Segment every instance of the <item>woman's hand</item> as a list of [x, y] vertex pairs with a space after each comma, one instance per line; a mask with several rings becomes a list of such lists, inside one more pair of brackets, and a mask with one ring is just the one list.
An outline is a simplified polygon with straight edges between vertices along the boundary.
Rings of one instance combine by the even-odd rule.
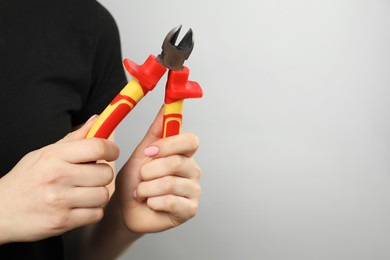
[[188, 133], [161, 139], [162, 123], [162, 112], [161, 110], [145, 137], [136, 149], [128, 161], [121, 170], [116, 180], [116, 191], [121, 209], [124, 225], [130, 231], [136, 233], [149, 233], [162, 231], [180, 225], [196, 215], [201, 191], [199, 183], [201, 172], [199, 167], [194, 159], [194, 155], [198, 148], [199, 142], [196, 135]]
[[17, 165], [6, 175], [0, 179], [0, 244], [10, 242], [33, 241], [64, 233], [66, 231], [85, 225], [97, 222], [103, 217], [103, 208], [109, 200], [109, 193], [106, 187], [115, 177], [112, 168], [105, 163], [94, 163], [99, 160], [111, 161], [116, 160], [119, 154], [118, 147], [112, 142], [101, 139], [83, 139], [95, 120], [90, 120], [78, 130], [69, 134], [63, 139], [56, 143], [30, 153], [23, 157]]

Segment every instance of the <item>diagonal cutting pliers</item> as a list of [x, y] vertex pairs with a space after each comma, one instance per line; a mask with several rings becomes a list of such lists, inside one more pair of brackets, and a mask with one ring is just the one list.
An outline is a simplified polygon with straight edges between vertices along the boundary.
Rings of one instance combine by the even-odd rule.
[[192, 30], [190, 28], [178, 45], [175, 45], [182, 26], [178, 26], [171, 30], [166, 36], [162, 45], [162, 51], [158, 56], [150, 55], [141, 66], [128, 59], [124, 59], [123, 64], [125, 69], [132, 77], [128, 84], [122, 89], [101, 114], [88, 133], [87, 138], [95, 137], [100, 138], [108, 138], [117, 126], [136, 105], [149, 91], [153, 90], [166, 71], [169, 69], [165, 92], [164, 107], [164, 117], [162, 137], [166, 137], [179, 134], [181, 129], [183, 113], [183, 105], [184, 99], [202, 97], [203, 93], [200, 85], [196, 82], [188, 80], [189, 74], [189, 69], [183, 65], [190, 55], [194, 45]]

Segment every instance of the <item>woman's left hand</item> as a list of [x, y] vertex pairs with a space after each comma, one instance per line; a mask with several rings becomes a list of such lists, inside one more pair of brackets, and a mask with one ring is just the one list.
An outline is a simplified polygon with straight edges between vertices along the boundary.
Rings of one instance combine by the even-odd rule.
[[198, 138], [195, 134], [187, 133], [161, 139], [163, 114], [161, 110], [146, 135], [119, 173], [116, 180], [116, 194], [122, 214], [124, 226], [130, 231], [136, 233], [148, 233], [159, 232], [180, 225], [193, 217], [197, 214], [201, 188], [199, 182], [201, 171], [194, 158], [199, 144]]

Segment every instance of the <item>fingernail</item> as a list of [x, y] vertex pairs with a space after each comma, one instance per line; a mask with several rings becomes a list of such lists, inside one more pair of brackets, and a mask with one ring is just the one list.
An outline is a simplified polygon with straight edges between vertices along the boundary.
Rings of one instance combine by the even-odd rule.
[[152, 157], [150, 156], [154, 156], [158, 154], [159, 150], [157, 146], [151, 146], [147, 147], [144, 151], [144, 154], [147, 156]]
[[133, 192], [133, 199], [136, 200], [137, 198], [137, 193], [135, 189]]
[[93, 120], [97, 117], [99, 116], [95, 114], [96, 115], [91, 116], [86, 122], [87, 123]]

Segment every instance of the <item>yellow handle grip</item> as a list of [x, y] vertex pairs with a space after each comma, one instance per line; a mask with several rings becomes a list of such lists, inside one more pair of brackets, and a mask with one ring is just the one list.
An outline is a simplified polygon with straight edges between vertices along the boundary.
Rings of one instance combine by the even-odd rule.
[[163, 132], [163, 138], [175, 135], [180, 134], [182, 124], [182, 120], [183, 108], [184, 100], [179, 100], [172, 103], [167, 104], [166, 102], [164, 105], [164, 111]]
[[108, 138], [118, 125], [124, 118], [135, 106], [145, 95], [139, 82], [134, 77], [130, 81], [121, 91], [111, 102], [102, 113], [92, 127], [88, 133], [86, 138], [98, 137], [99, 138]]

